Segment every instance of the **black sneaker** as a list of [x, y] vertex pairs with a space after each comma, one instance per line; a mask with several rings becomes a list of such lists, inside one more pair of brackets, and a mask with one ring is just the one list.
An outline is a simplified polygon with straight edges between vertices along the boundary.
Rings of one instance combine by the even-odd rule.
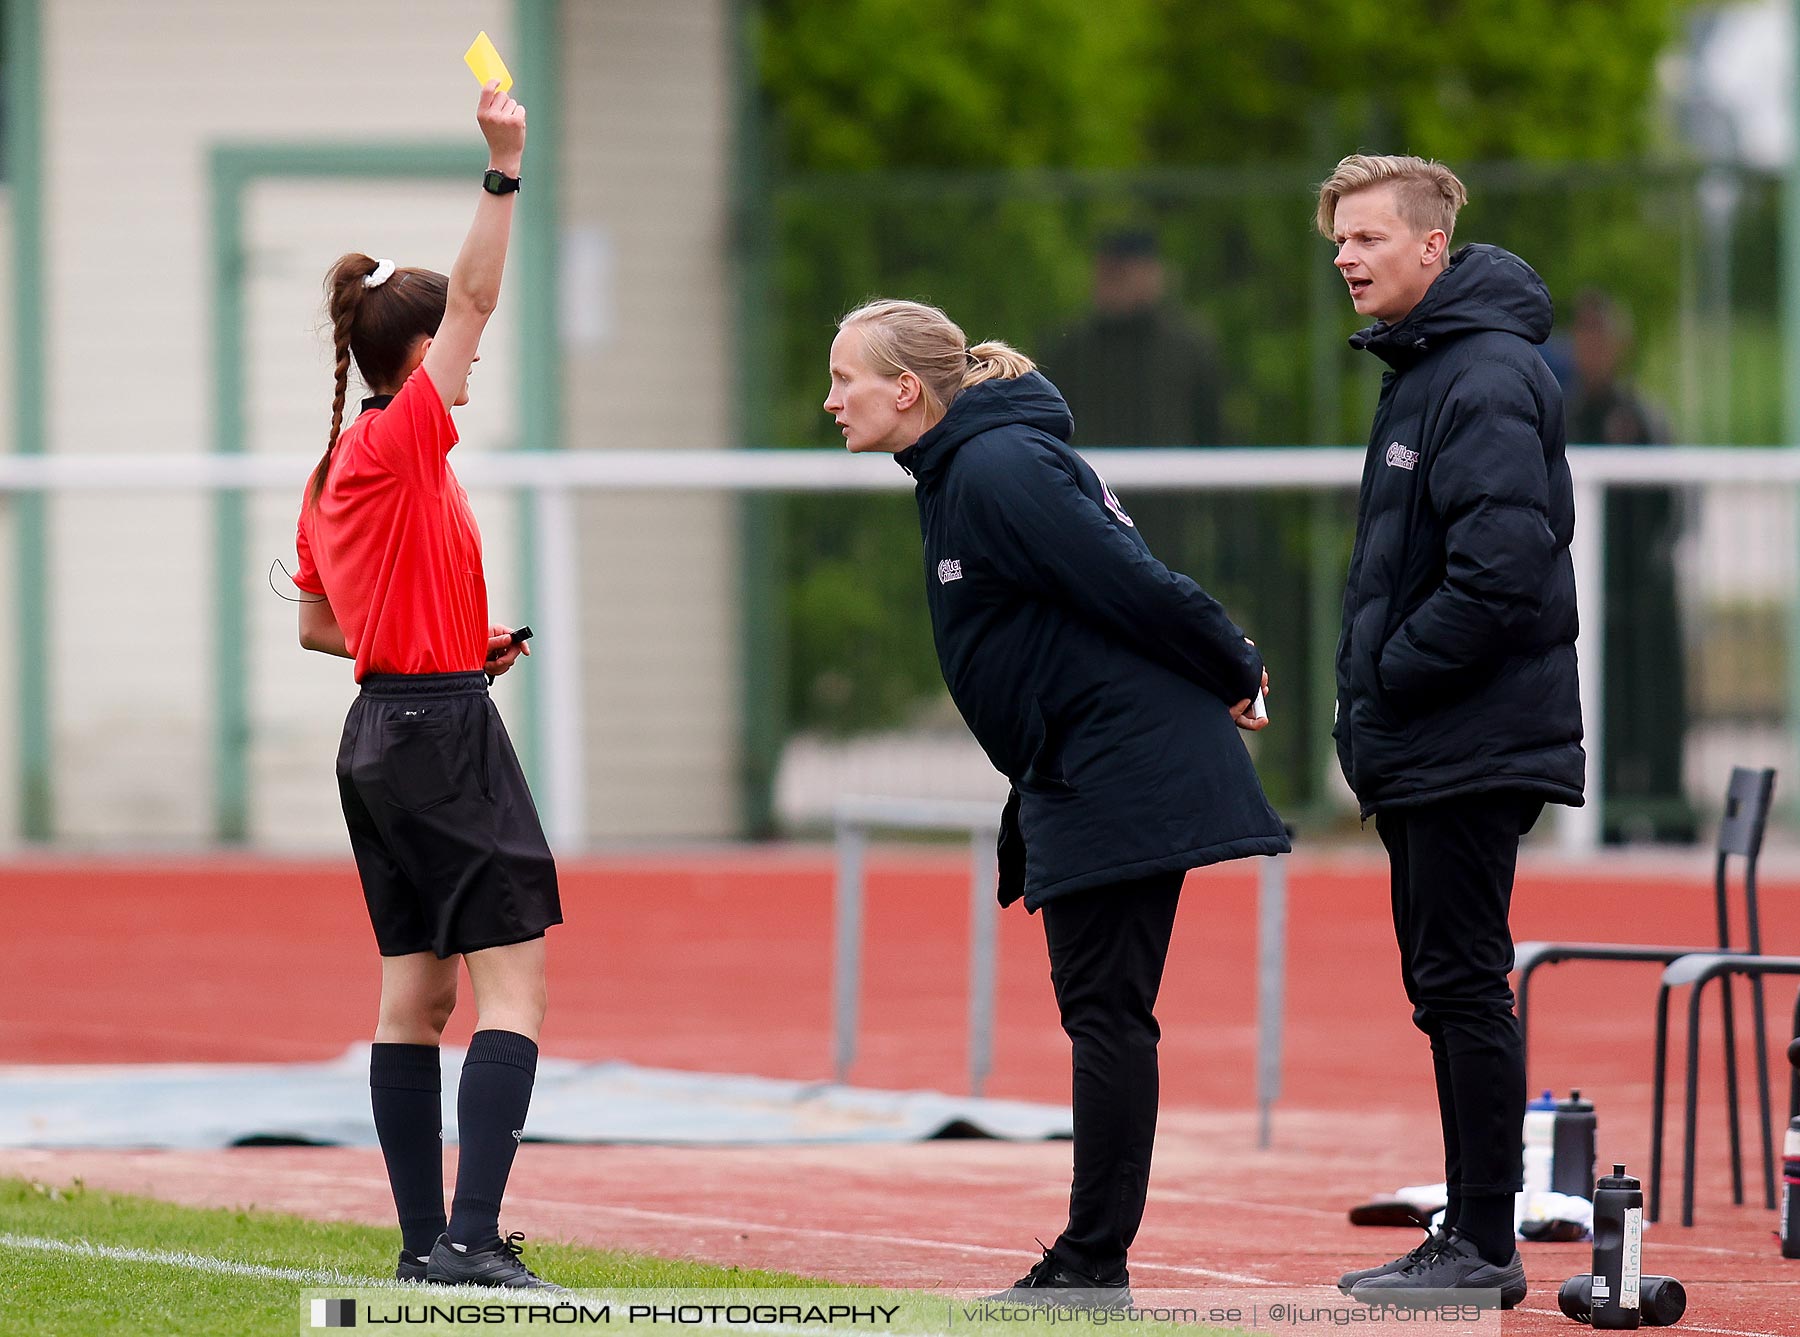
[[1427, 1254], [1441, 1247], [1445, 1237], [1439, 1231], [1428, 1231], [1424, 1239], [1407, 1254], [1379, 1266], [1345, 1273], [1337, 1283], [1338, 1289], [1347, 1296], [1359, 1282], [1407, 1269], [1421, 1261]]
[[1128, 1273], [1122, 1269], [1116, 1279], [1100, 1280], [1059, 1261], [1045, 1248], [1041, 1261], [1007, 1290], [984, 1297], [987, 1301], [1106, 1310], [1128, 1308], [1133, 1303], [1128, 1284]]
[[514, 1232], [502, 1239], [496, 1238], [492, 1244], [479, 1249], [452, 1245], [446, 1235], [439, 1238], [428, 1260], [425, 1281], [439, 1285], [466, 1285], [562, 1292], [565, 1288], [539, 1278], [521, 1262], [523, 1233]]
[[425, 1283], [429, 1257], [411, 1254], [403, 1249], [399, 1254], [396, 1271], [396, 1281], [404, 1283]]
[[1487, 1263], [1470, 1240], [1454, 1230], [1435, 1247], [1404, 1268], [1357, 1283], [1350, 1294], [1353, 1299], [1371, 1303], [1407, 1304], [1415, 1300], [1432, 1306], [1441, 1302], [1441, 1297], [1425, 1298], [1424, 1292], [1497, 1290], [1501, 1309], [1512, 1309], [1526, 1296], [1527, 1284], [1521, 1258], [1516, 1249], [1504, 1267]]

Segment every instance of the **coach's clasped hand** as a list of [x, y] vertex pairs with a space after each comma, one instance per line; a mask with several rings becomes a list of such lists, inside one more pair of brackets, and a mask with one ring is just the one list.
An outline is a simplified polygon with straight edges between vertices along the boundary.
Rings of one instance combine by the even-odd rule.
[[[1267, 727], [1270, 721], [1266, 713], [1252, 713], [1253, 699], [1247, 698], [1230, 707], [1231, 720], [1242, 730], [1253, 732], [1259, 731]], [[1266, 700], [1269, 694], [1269, 680], [1266, 667], [1262, 671], [1260, 696]], [[1244, 642], [1254, 648], [1255, 641], [1245, 636]]]

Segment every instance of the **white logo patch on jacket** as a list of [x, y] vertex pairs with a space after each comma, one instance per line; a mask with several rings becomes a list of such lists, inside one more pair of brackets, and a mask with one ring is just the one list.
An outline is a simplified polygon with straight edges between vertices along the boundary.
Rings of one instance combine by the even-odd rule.
[[1135, 528], [1135, 523], [1104, 479], [1099, 479], [1102, 485], [1104, 506], [1118, 520], [1126, 526]]
[[1415, 469], [1419, 459], [1419, 452], [1409, 449], [1397, 441], [1393, 441], [1388, 448], [1386, 456], [1387, 465], [1411, 471]]
[[941, 584], [945, 584], [962, 579], [963, 575], [960, 559], [945, 559], [940, 561], [937, 567], [937, 573]]

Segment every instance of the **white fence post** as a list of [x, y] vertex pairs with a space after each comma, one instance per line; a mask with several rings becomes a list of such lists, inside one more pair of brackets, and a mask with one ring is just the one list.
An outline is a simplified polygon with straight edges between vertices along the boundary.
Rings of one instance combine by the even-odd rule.
[[1284, 1045], [1287, 880], [1286, 863], [1280, 856], [1258, 859], [1257, 1079], [1258, 1147], [1266, 1149], [1271, 1145], [1273, 1104], [1281, 1095]]
[[533, 488], [533, 548], [536, 595], [542, 610], [540, 643], [533, 656], [542, 655], [536, 741], [543, 759], [544, 801], [547, 833], [557, 850], [580, 851], [586, 843], [585, 731], [582, 686], [580, 569], [576, 531], [574, 494], [568, 489], [542, 484]]
[[1577, 645], [1579, 689], [1586, 755], [1585, 806], [1560, 808], [1556, 840], [1564, 854], [1581, 855], [1595, 851], [1601, 843], [1604, 796], [1604, 625], [1606, 610], [1604, 590], [1605, 484], [1578, 467], [1574, 489], [1576, 521], [1571, 549], [1580, 623]]
[[866, 868], [867, 837], [865, 828], [853, 820], [841, 817], [837, 824], [835, 846], [836, 871], [834, 893], [835, 925], [833, 972], [834, 1079], [841, 1084], [847, 1081], [854, 1062], [858, 1031], [861, 973], [862, 924]]
[[846, 1081], [856, 1054], [860, 996], [867, 839], [871, 829], [968, 832], [971, 854], [971, 935], [968, 978], [970, 982], [968, 1052], [970, 1094], [981, 1095], [991, 1066], [997, 945], [996, 863], [995, 842], [998, 832], [998, 805], [949, 801], [849, 797], [836, 806], [836, 930], [834, 944], [834, 1072], [839, 1083]]
[[991, 1070], [997, 970], [998, 872], [994, 825], [984, 825], [970, 832], [970, 891], [969, 1025], [968, 1056], [971, 1095], [981, 1096]]

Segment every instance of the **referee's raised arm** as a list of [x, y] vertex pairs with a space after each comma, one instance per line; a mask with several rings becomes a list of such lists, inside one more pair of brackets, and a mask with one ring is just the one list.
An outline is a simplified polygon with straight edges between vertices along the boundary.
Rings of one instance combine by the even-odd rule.
[[491, 81], [483, 90], [476, 118], [489, 148], [489, 166], [472, 226], [450, 271], [444, 318], [426, 350], [423, 366], [447, 408], [459, 402], [470, 370], [478, 355], [479, 340], [497, 304], [515, 204], [519, 190], [526, 135], [526, 109]]

